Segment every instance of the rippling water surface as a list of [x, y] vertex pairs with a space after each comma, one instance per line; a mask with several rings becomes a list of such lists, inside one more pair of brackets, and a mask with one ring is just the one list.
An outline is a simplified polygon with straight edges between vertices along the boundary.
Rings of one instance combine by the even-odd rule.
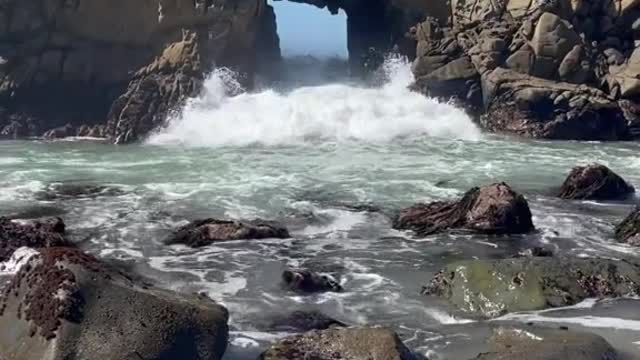
[[[513, 315], [489, 322], [477, 322], [451, 310], [444, 302], [419, 295], [421, 286], [448, 261], [466, 258], [493, 258], [511, 255], [524, 248], [544, 244], [559, 252], [577, 256], [640, 257], [640, 250], [616, 243], [612, 238], [614, 225], [631, 210], [637, 199], [617, 203], [567, 202], [552, 197], [572, 166], [596, 161], [607, 165], [640, 188], [640, 148], [639, 144], [552, 142], [532, 141], [482, 134], [461, 111], [404, 90], [410, 79], [407, 64], [392, 64], [390, 82], [377, 88], [335, 83], [286, 91], [268, 90], [251, 94], [230, 95], [229, 80], [221, 71], [208, 80], [206, 93], [188, 105], [182, 116], [144, 144], [118, 147], [89, 141], [31, 142], [0, 142], [0, 210], [6, 215], [35, 209], [63, 216], [74, 238], [83, 248], [102, 257], [117, 260], [166, 287], [182, 291], [205, 291], [228, 307], [231, 314], [231, 344], [226, 360], [254, 358], [268, 342], [283, 334], [266, 333], [261, 325], [271, 316], [295, 309], [320, 311], [351, 324], [382, 324], [394, 328], [410, 347], [435, 359], [467, 359], [477, 355], [489, 327], [504, 322], [546, 322], [591, 330], [605, 336], [613, 345], [629, 354], [640, 351], [640, 301], [632, 299], [583, 304], [573, 308]], [[501, 239], [482, 236], [440, 235], [418, 240], [390, 228], [390, 219], [397, 210], [414, 202], [456, 198], [471, 187], [506, 180], [529, 199], [538, 233]], [[226, 242], [199, 249], [162, 245], [172, 228], [201, 217], [279, 220], [291, 229], [292, 239]], [[299, 296], [283, 291], [278, 284], [283, 268], [301, 266], [340, 274], [345, 293]], [[114, 186], [123, 191], [93, 198], [40, 200], [38, 194], [51, 182], [72, 182]]]

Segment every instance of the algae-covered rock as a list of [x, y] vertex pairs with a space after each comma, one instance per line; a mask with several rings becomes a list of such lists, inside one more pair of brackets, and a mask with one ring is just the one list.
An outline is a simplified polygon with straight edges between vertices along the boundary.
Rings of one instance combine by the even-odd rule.
[[526, 360], [545, 360], [568, 359], [593, 360], [613, 360], [618, 358], [614, 349], [601, 337], [593, 334], [559, 329], [536, 327], [530, 326], [525, 328], [510, 328], [502, 327], [495, 329], [493, 333], [488, 340], [489, 351], [478, 355], [475, 359], [488, 360], [509, 360], [513, 359]]
[[485, 317], [495, 317], [507, 312], [534, 310], [555, 307], [573, 305], [587, 298], [618, 297], [628, 295], [640, 295], [640, 265], [624, 261], [605, 259], [588, 259], [560, 257], [536, 257], [532, 258], [515, 258], [499, 260], [471, 260], [452, 263], [435, 275], [430, 284], [425, 287], [423, 293], [444, 297], [454, 306], [466, 312]]
[[204, 296], [176, 293], [160, 289], [134, 280], [129, 276], [74, 248], [43, 248], [23, 266], [4, 290], [0, 303], [0, 358], [16, 360], [60, 360], [65, 359], [88, 360], [100, 359], [121, 360], [143, 359], [152, 360], [171, 359], [220, 360], [228, 344], [227, 310]]
[[384, 328], [375, 327], [335, 328], [319, 331], [313, 331], [283, 339], [274, 344], [259, 357], [260, 360], [299, 360], [303, 359], [324, 360], [411, 360], [417, 360], [410, 350], [405, 346], [394, 332]]

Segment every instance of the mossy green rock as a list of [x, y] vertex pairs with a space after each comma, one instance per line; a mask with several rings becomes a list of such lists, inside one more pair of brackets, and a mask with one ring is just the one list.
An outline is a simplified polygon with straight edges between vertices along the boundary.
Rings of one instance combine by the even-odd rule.
[[453, 263], [435, 275], [431, 283], [424, 288], [424, 293], [444, 297], [453, 305], [466, 312], [483, 317], [495, 317], [507, 312], [524, 311], [571, 305], [575, 304], [587, 298], [617, 297], [640, 294], [640, 265], [625, 261], [605, 259], [557, 258], [536, 257], [534, 258], [518, 258], [498, 260], [472, 260]]

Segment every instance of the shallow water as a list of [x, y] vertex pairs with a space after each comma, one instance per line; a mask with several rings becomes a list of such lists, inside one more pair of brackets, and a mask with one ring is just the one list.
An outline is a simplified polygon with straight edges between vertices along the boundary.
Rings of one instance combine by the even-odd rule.
[[[598, 332], [626, 354], [640, 353], [640, 300], [628, 299], [585, 304], [569, 309], [510, 315], [490, 322], [476, 321], [453, 311], [442, 301], [420, 295], [420, 288], [446, 263], [457, 259], [503, 257], [540, 244], [574, 256], [640, 257], [640, 250], [613, 241], [613, 227], [639, 202], [637, 198], [612, 203], [558, 201], [552, 196], [572, 166], [596, 161], [607, 165], [640, 188], [640, 145], [631, 143], [592, 143], [532, 141], [482, 134], [462, 112], [445, 104], [414, 97], [404, 89], [407, 66], [397, 68], [389, 84], [376, 88], [339, 84], [303, 88], [284, 93], [269, 90], [255, 94], [229, 95], [222, 76], [213, 76], [202, 99], [194, 100], [172, 126], [140, 145], [114, 146], [89, 141], [31, 142], [0, 142], [0, 214], [13, 214], [44, 207], [46, 212], [63, 216], [74, 240], [90, 253], [116, 260], [168, 288], [183, 291], [205, 291], [229, 308], [231, 315], [231, 344], [225, 360], [254, 359], [269, 341], [283, 334], [266, 333], [261, 326], [268, 317], [296, 309], [316, 309], [350, 324], [384, 324], [396, 330], [411, 348], [434, 359], [470, 359], [480, 351], [489, 327], [508, 322], [541, 322]], [[499, 238], [447, 234], [421, 239], [390, 229], [390, 218], [398, 209], [416, 202], [455, 198], [471, 187], [498, 181], [506, 181], [528, 198], [538, 232], [532, 235]], [[162, 245], [172, 228], [201, 217], [278, 220], [290, 228], [291, 240], [232, 241], [198, 249]], [[300, 296], [283, 291], [278, 284], [283, 268], [301, 266], [339, 274], [345, 293]], [[51, 182], [73, 182], [115, 186], [123, 192], [88, 198], [37, 200], [39, 193]]]

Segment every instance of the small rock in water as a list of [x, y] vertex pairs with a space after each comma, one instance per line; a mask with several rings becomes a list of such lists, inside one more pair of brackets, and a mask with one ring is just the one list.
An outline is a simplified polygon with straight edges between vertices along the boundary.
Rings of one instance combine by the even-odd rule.
[[327, 316], [320, 312], [314, 311], [296, 311], [284, 316], [275, 318], [268, 326], [269, 331], [301, 332], [313, 330], [324, 330], [334, 326], [341, 327], [347, 326], [344, 323]]
[[393, 228], [401, 230], [413, 230], [418, 236], [425, 236], [452, 229], [465, 229], [480, 233], [493, 234], [512, 234], [527, 233], [534, 230], [531, 213], [526, 198], [514, 191], [506, 183], [497, 183], [485, 187], [470, 189], [459, 201], [445, 202], [435, 202], [427, 204], [418, 204], [403, 210], [393, 223]]
[[259, 360], [366, 360], [414, 360], [418, 359], [401, 341], [393, 331], [379, 327], [363, 327], [341, 328], [334, 327], [329, 329], [320, 331], [311, 331], [306, 333], [285, 338], [276, 342], [260, 356]]
[[289, 233], [287, 229], [276, 224], [259, 220], [248, 222], [232, 221], [213, 219], [204, 219], [195, 221], [180, 228], [165, 243], [169, 245], [176, 244], [183, 244], [195, 248], [209, 245], [213, 243], [223, 241], [240, 240], [263, 239], [274, 238], [285, 239], [290, 237]]
[[285, 270], [282, 275], [282, 279], [285, 287], [291, 290], [304, 293], [327, 292], [339, 292], [343, 291], [342, 286], [334, 279], [328, 275], [319, 274], [308, 270], [299, 269]]
[[601, 337], [594, 334], [557, 329], [530, 326], [525, 329], [500, 327], [494, 330], [488, 341], [489, 352], [480, 354], [474, 359], [483, 360], [507, 360], [511, 359], [528, 360], [545, 360], [568, 359], [591, 360], [613, 360], [619, 358], [610, 344]]
[[640, 207], [639, 207], [627, 216], [616, 228], [615, 236], [617, 240], [622, 243], [626, 243], [633, 246], [640, 246]]
[[573, 168], [561, 187], [558, 197], [565, 199], [586, 200], [613, 200], [623, 198], [635, 192], [634, 187], [626, 182], [626, 181], [607, 167], [599, 164], [593, 164], [585, 166], [580, 166]]
[[120, 195], [123, 193], [120, 189], [110, 186], [86, 184], [74, 183], [51, 183], [44, 190], [35, 195], [38, 200], [49, 201], [61, 199], [93, 198], [101, 196], [115, 196]]
[[541, 247], [535, 247], [533, 248], [524, 250], [519, 252], [517, 256], [515, 257], [552, 257], [553, 255], [553, 251], [549, 249]]

